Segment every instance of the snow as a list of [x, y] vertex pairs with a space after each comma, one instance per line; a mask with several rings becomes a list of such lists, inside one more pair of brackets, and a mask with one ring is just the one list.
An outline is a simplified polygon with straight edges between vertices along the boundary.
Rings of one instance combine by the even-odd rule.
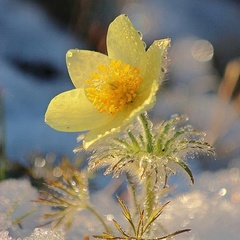
[[[240, 181], [240, 172], [238, 168], [230, 168], [232, 169], [218, 171], [214, 173], [206, 171], [196, 176], [196, 184], [184, 193], [178, 192], [170, 198], [170, 203], [159, 218], [160, 223], [167, 232], [173, 232], [180, 229], [190, 228], [192, 232], [179, 235], [174, 239], [183, 240], [213, 240], [211, 239], [225, 240], [229, 238], [237, 240], [239, 236], [240, 212], [239, 206], [240, 202], [240, 191], [239, 187]], [[61, 229], [53, 230], [48, 227], [38, 228], [41, 222], [40, 215], [48, 209], [36, 206], [31, 200], [36, 199], [38, 195], [36, 189], [30, 185], [27, 178], [22, 180], [6, 180], [0, 183], [0, 194], [1, 198], [0, 213], [0, 240], [19, 239], [29, 240], [46, 239], [60, 239], [73, 240], [82, 239], [85, 234], [91, 235], [96, 234], [101, 234], [103, 230], [96, 219], [87, 212], [81, 212], [77, 214], [72, 227], [68, 233]], [[92, 200], [101, 214], [106, 217], [113, 216], [124, 225], [125, 223], [120, 215], [121, 211], [120, 207], [106, 191], [100, 191], [93, 196]], [[20, 222], [21, 226], [13, 223], [16, 218], [20, 218], [25, 213], [33, 210], [37, 210]], [[159, 231], [159, 236], [163, 235], [163, 231]]]

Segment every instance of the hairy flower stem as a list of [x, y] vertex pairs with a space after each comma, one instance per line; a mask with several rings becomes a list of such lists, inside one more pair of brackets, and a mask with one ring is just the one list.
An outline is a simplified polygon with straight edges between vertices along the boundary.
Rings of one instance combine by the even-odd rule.
[[105, 231], [110, 233], [111, 231], [108, 227], [107, 225], [101, 216], [91, 205], [87, 205], [86, 208], [87, 209], [93, 214], [95, 215], [97, 219], [101, 222], [105, 230]]
[[146, 216], [149, 217], [154, 209], [155, 209], [155, 205], [154, 207], [155, 201], [154, 186], [152, 184], [151, 176], [149, 176], [145, 179], [146, 183], [146, 198], [145, 196], [146, 202], [146, 209], [145, 207], [146, 211]]
[[130, 174], [127, 173], [126, 176], [129, 183], [129, 188], [131, 192], [130, 195], [131, 193], [131, 198], [134, 209], [135, 214], [137, 213], [139, 209], [138, 208], [139, 204], [137, 199], [136, 184], [133, 180], [132, 182], [132, 176], [131, 178]]
[[[147, 218], [150, 217], [150, 216], [152, 212], [155, 208], [154, 203], [155, 205], [155, 199], [156, 197], [154, 191], [154, 186], [151, 176], [146, 176], [145, 181], [146, 190], [145, 191], [146, 196], [145, 197], [146, 214]], [[147, 118], [146, 115], [142, 114], [138, 118], [141, 123], [142, 124], [145, 136], [146, 149], [148, 153], [152, 153], [154, 149], [153, 148], [153, 137], [151, 131], [151, 126], [150, 126]]]

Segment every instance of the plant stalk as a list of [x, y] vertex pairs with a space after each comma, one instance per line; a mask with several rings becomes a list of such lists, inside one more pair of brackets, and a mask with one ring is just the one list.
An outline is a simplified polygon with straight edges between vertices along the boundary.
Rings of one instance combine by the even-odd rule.
[[139, 204], [137, 199], [136, 184], [132, 181], [132, 177], [127, 173], [126, 174], [127, 179], [129, 183], [129, 185], [130, 193], [134, 209], [134, 213], [135, 215], [138, 211], [138, 208]]
[[87, 209], [93, 214], [95, 215], [97, 219], [101, 222], [106, 232], [110, 233], [111, 231], [108, 227], [107, 225], [101, 216], [91, 205], [87, 205], [86, 208]]

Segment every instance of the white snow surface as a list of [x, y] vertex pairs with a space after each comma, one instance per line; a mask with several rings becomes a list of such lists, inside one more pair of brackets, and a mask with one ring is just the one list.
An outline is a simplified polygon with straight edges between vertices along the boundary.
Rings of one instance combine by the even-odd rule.
[[[240, 229], [239, 230], [240, 220], [240, 172], [238, 168], [232, 168], [228, 170], [223, 170], [216, 172], [204, 172], [196, 176], [196, 184], [183, 193], [178, 193], [170, 198], [170, 203], [159, 218], [159, 221], [165, 232], [160, 227], [157, 231], [157, 236], [183, 229], [190, 228], [191, 232], [182, 234], [175, 237], [176, 240], [211, 240], [215, 239], [222, 240], [230, 239], [235, 240], [239, 239]], [[1, 198], [0, 211], [0, 240], [14, 240], [61, 239], [72, 240], [83, 239], [84, 235], [88, 234], [92, 240], [91, 234], [101, 234], [103, 230], [98, 221], [87, 212], [82, 212], [77, 214], [72, 227], [68, 233], [61, 229], [55, 230], [45, 227], [43, 228], [39, 227], [41, 221], [39, 217], [48, 209], [39, 207], [30, 201], [37, 198], [37, 190], [31, 186], [27, 179], [17, 180], [10, 179], [0, 183], [0, 194]], [[92, 202], [103, 216], [112, 216], [124, 226], [125, 224], [121, 215], [121, 210], [118, 204], [104, 190], [92, 196]], [[13, 222], [25, 213], [32, 211], [34, 208], [34, 212], [22, 220], [19, 225]], [[112, 227], [114, 225], [109, 221]]]

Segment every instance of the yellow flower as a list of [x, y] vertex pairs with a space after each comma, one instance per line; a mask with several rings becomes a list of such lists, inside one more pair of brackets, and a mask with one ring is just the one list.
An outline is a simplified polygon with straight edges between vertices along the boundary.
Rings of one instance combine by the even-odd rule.
[[124, 15], [120, 15], [110, 24], [107, 35], [107, 46], [108, 56], [97, 52], [77, 49], [69, 50], [66, 55], [66, 61], [70, 77], [76, 89], [61, 93], [52, 99], [46, 112], [45, 119], [46, 123], [56, 130], [68, 132], [89, 131], [85, 136], [83, 143], [83, 147], [87, 149], [97, 140], [111, 133], [120, 131], [121, 127], [131, 122], [136, 116], [152, 107], [155, 101], [155, 96], [163, 77], [163, 72], [162, 70], [167, 49], [170, 43], [170, 39], [155, 40], [146, 52], [145, 48], [145, 44], [141, 39], [139, 33], [133, 26], [129, 19]]

